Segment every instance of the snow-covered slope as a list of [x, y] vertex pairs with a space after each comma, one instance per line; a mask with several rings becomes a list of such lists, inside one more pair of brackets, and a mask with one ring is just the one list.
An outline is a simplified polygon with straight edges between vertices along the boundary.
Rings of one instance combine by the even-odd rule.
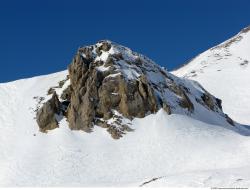
[[211, 93], [222, 100], [222, 106], [225, 113], [228, 113], [231, 118], [243, 124], [250, 124], [250, 54], [250, 25], [249, 27], [242, 30], [242, 31], [232, 38], [215, 47], [212, 48], [199, 55], [192, 60], [190, 62], [179, 69], [173, 72], [173, 74], [195, 80], [201, 84]]
[[[198, 109], [193, 116], [179, 112], [169, 115], [162, 109], [143, 118], [136, 118], [131, 121], [131, 128], [135, 130], [128, 133], [118, 140], [114, 140], [104, 128], [94, 126], [92, 134], [81, 131], [73, 131], [69, 129], [68, 124], [65, 118], [60, 120], [59, 127], [46, 133], [40, 133], [35, 117], [35, 112], [42, 103], [52, 96], [46, 94], [49, 87], [58, 86], [58, 82], [66, 79], [67, 71], [21, 80], [0, 85], [0, 97], [1, 101], [0, 108], [0, 186], [153, 186], [193, 186], [208, 187], [215, 186], [250, 187], [250, 144], [249, 131], [238, 124], [233, 127], [224, 120], [220, 113], [208, 111], [197, 104], [194, 108]], [[59, 94], [67, 87], [68, 81], [60, 88], [56, 87], [55, 91]], [[180, 80], [197, 87], [196, 92], [202, 91], [196, 83], [185, 80]]]

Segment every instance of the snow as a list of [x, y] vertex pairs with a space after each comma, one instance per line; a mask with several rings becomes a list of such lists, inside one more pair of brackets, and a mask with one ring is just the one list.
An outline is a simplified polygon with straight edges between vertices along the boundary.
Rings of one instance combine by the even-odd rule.
[[121, 75], [121, 73], [114, 73], [116, 74], [111, 74], [107, 76], [107, 78], [110, 77], [115, 77]]
[[[162, 110], [155, 114], [151, 114], [142, 119], [133, 119], [131, 127], [135, 131], [129, 132], [119, 140], [113, 140], [105, 129], [95, 126], [92, 134], [79, 131], [70, 131], [64, 118], [60, 123], [60, 128], [50, 131], [46, 134], [39, 132], [34, 118], [35, 114], [31, 108], [36, 107], [36, 102], [32, 97], [40, 95], [46, 96], [46, 91], [50, 85], [56, 85], [58, 81], [65, 79], [67, 73], [65, 71], [55, 74], [17, 81], [0, 85], [0, 98], [5, 100], [1, 104], [0, 126], [1, 130], [0, 139], [0, 186], [138, 186], [150, 179], [161, 176], [171, 176], [169, 181], [167, 177], [148, 185], [189, 186], [197, 186], [197, 182], [207, 178], [212, 175], [212, 179], [198, 186], [210, 186], [217, 183], [224, 185], [234, 183], [238, 178], [243, 179], [234, 184], [243, 184], [249, 187], [250, 181], [249, 170], [242, 173], [236, 168], [249, 168], [250, 158], [250, 138], [221, 125], [212, 125], [184, 115], [174, 114], [168, 115]], [[227, 175], [230, 168], [235, 168], [232, 179]], [[180, 176], [185, 176], [181, 181]]]
[[[218, 98], [222, 99], [222, 106], [225, 113], [226, 113], [233, 119], [240, 123], [248, 125], [250, 124], [250, 95], [249, 97], [250, 91], [249, 85], [250, 79], [250, 32], [243, 33], [241, 31], [240, 33], [223, 43], [217, 46], [206, 51], [195, 58], [190, 62], [186, 65], [179, 69], [173, 72], [173, 74], [198, 81], [204, 88]], [[227, 45], [231, 40], [233, 40], [235, 41]]]
[[107, 71], [110, 69], [110, 66], [106, 67], [103, 65], [100, 66], [96, 68], [97, 70], [102, 72]]
[[105, 62], [108, 58], [110, 53], [108, 52], [106, 52], [102, 51], [102, 54], [96, 58], [96, 61], [101, 61]]
[[[157, 177], [155, 181], [151, 181], [150, 183], [144, 184], [145, 182], [142, 183], [141, 186], [148, 187], [161, 187], [165, 186], [186, 187], [202, 187], [233, 188], [248, 188], [249, 186], [250, 167], [241, 167], [239, 168], [235, 168], [223, 169], [215, 170], [199, 171], [170, 175]], [[179, 182], [181, 178], [182, 183], [179, 183]]]
[[[116, 67], [117, 73], [106, 76], [113, 77], [122, 74], [129, 80], [139, 78], [142, 73], [139, 68], [128, 62], [142, 59], [148, 80], [157, 85], [170, 84], [170, 78], [178, 84], [186, 87], [192, 92], [188, 96], [194, 104], [195, 112], [191, 113], [179, 108], [177, 95], [168, 89], [156, 92], [174, 105], [173, 114], [169, 115], [162, 109], [156, 113], [148, 115], [144, 118], [136, 118], [131, 121], [123, 117], [122, 123], [128, 124], [133, 130], [126, 133], [120, 140], [114, 140], [104, 127], [94, 126], [92, 134], [81, 131], [71, 131], [66, 120], [62, 118], [59, 123], [60, 127], [46, 133], [40, 133], [35, 118], [35, 110], [51, 97], [46, 91], [51, 87], [58, 86], [58, 82], [67, 78], [67, 71], [0, 84], [0, 97], [1, 101], [0, 108], [0, 169], [0, 186], [85, 186], [94, 187], [107, 186], [142, 186], [149, 187], [154, 186], [191, 187], [250, 187], [250, 130], [238, 124], [234, 128], [226, 122], [223, 113], [219, 110], [214, 113], [195, 101], [205, 90], [195, 81], [180, 78], [168, 73], [144, 56], [136, 53], [125, 47], [116, 44], [107, 53], [95, 58], [104, 61], [111, 55], [122, 51], [123, 59]], [[210, 80], [213, 93], [229, 90], [228, 86], [215, 88], [215, 83], [219, 84], [219, 79], [223, 81], [232, 82], [228, 77], [215, 75], [214, 69], [219, 68], [225, 70], [225, 75], [237, 70], [235, 64], [228, 62], [217, 64], [207, 64], [210, 58], [214, 60], [216, 56], [210, 56], [207, 61], [197, 57], [208, 69], [203, 73], [211, 73], [210, 77], [214, 77], [215, 81]], [[190, 77], [194, 79], [202, 75], [195, 63], [186, 66], [190, 72], [194, 70], [199, 73], [197, 77]], [[236, 74], [231, 76], [238, 82], [244, 80], [248, 81], [247, 74], [243, 75], [242, 69], [247, 70], [239, 65], [241, 79], [236, 80]], [[54, 88], [59, 95], [69, 86], [71, 81], [67, 80], [61, 88]], [[230, 107], [234, 102], [229, 103], [223, 99], [227, 111], [234, 113]], [[248, 120], [247, 115], [238, 115], [239, 121]], [[238, 94], [242, 102], [247, 101], [247, 95]], [[106, 67], [102, 65], [97, 68], [102, 72], [106, 72]], [[236, 83], [230, 86], [236, 91], [240, 84]], [[239, 106], [239, 113], [244, 113], [245, 108]], [[201, 77], [200, 82], [206, 84], [207, 79]], [[232, 44], [230, 48], [241, 45], [241, 41], [236, 44]], [[223, 53], [216, 49], [208, 53]], [[248, 88], [247, 81], [240, 86]], [[241, 54], [242, 59], [248, 59], [247, 55]], [[117, 116], [121, 116], [117, 111], [113, 111]], [[169, 78], [163, 77], [164, 72]], [[207, 58], [207, 52], [202, 56]], [[223, 57], [230, 60], [234, 58]], [[228, 63], [228, 68], [224, 65]], [[109, 122], [114, 122], [111, 118]], [[234, 52], [238, 51], [236, 47]], [[239, 93], [243, 93], [241, 89]]]

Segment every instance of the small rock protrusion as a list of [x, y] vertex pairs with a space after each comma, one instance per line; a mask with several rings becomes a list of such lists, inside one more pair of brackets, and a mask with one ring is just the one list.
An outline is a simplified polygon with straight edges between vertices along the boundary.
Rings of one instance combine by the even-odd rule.
[[226, 114], [225, 113], [226, 120], [230, 125], [235, 126], [234, 121]]
[[39, 126], [41, 132], [46, 132], [47, 130], [51, 130], [57, 128], [58, 126], [58, 122], [56, 118], [56, 114], [59, 115], [61, 111], [61, 104], [56, 93], [54, 91], [52, 98], [48, 101], [38, 110], [36, 118], [37, 118], [37, 122]]

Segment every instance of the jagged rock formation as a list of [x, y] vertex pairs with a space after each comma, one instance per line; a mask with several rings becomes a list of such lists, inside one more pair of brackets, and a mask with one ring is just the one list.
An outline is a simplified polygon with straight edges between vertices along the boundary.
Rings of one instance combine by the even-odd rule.
[[45, 103], [42, 107], [42, 108], [38, 110], [37, 115], [37, 122], [40, 128], [40, 131], [45, 132], [48, 130], [54, 129], [58, 127], [58, 122], [56, 118], [56, 115], [59, 115], [61, 112], [61, 108], [62, 110], [61, 104], [56, 93], [54, 91], [52, 98]]
[[[97, 44], [80, 48], [68, 68], [70, 84], [63, 92], [60, 97], [66, 107], [62, 112], [67, 118], [69, 126], [72, 130], [83, 130], [89, 133], [94, 125], [98, 125], [107, 128], [113, 138], [119, 138], [127, 131], [132, 131], [129, 127], [129, 122], [124, 122], [124, 119], [143, 118], [148, 114], [157, 112], [161, 107], [168, 113], [195, 114], [195, 109], [202, 107], [215, 112], [226, 118], [221, 109], [221, 102], [210, 94], [197, 83], [175, 77], [146, 57], [134, 52], [127, 48], [109, 41], [100, 41]], [[45, 104], [37, 114], [38, 124], [41, 129], [50, 129], [55, 127], [56, 122], [51, 123], [53, 112], [58, 114], [60, 106], [54, 106], [54, 102], [59, 105], [54, 93], [52, 100]], [[49, 111], [42, 111], [49, 109]]]

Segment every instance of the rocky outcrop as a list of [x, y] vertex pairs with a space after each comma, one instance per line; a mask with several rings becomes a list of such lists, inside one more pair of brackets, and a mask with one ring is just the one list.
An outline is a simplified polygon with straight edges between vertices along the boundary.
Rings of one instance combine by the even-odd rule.
[[91, 132], [94, 125], [97, 125], [107, 129], [113, 138], [118, 139], [127, 132], [131, 131], [130, 124], [127, 119], [131, 120], [134, 118], [142, 118], [149, 114], [154, 113], [163, 108], [168, 114], [175, 113], [187, 114], [191, 115], [195, 110], [195, 106], [197, 103], [223, 116], [220, 101], [205, 91], [202, 87], [197, 84], [192, 84], [188, 81], [176, 77], [167, 72], [145, 56], [136, 53], [127, 48], [108, 41], [102, 41], [92, 46], [88, 46], [80, 48], [68, 68], [69, 75], [67, 79], [60, 82], [58, 87], [62, 88], [67, 80], [70, 80], [70, 85], [66, 87], [60, 95], [61, 103], [60, 103], [54, 90], [49, 90], [50, 93], [54, 93], [52, 98], [40, 109], [37, 115], [37, 121], [41, 130], [44, 131], [58, 127], [57, 121], [55, 115], [61, 113], [66, 117], [71, 130], [82, 130], [86, 132]]
[[[137, 79], [133, 80], [128, 80], [122, 75], [118, 73], [113, 69], [111, 69], [106, 72], [102, 72], [96, 69], [96, 67], [100, 66], [100, 62], [94, 62], [90, 59], [84, 58], [78, 53], [69, 67], [69, 75], [71, 82], [71, 89], [72, 89], [70, 102], [70, 106], [67, 113], [70, 128], [78, 130], [80, 129], [89, 132], [93, 125], [94, 118], [101, 118], [108, 120], [114, 116], [111, 110], [116, 110], [124, 116], [131, 119], [134, 117], [144, 117], [148, 113], [155, 113], [158, 109], [157, 101], [155, 96], [153, 90], [148, 83], [146, 77], [143, 75]], [[110, 67], [115, 66], [111, 57], [106, 63], [106, 66]], [[104, 52], [109, 48], [103, 45], [98, 48], [104, 47]], [[116, 76], [107, 77], [113, 74]]]
[[72, 93], [71, 92], [70, 106], [67, 113], [70, 129], [83, 130], [87, 132], [91, 131], [93, 124], [93, 120], [95, 116], [95, 112], [98, 101], [98, 87], [100, 86], [102, 79], [101, 73], [94, 69], [93, 64], [90, 63], [90, 60], [84, 59], [78, 54], [75, 58], [73, 62], [69, 67], [69, 75], [71, 83]]
[[72, 88], [70, 84], [62, 93], [60, 97], [62, 100], [66, 101], [70, 101], [71, 98]]
[[52, 98], [45, 103], [42, 107], [42, 108], [38, 110], [36, 118], [37, 118], [37, 122], [39, 126], [40, 130], [40, 131], [45, 132], [48, 130], [50, 130], [54, 129], [58, 127], [58, 122], [56, 118], [56, 115], [60, 115], [61, 109], [61, 104], [56, 93], [54, 91]]

